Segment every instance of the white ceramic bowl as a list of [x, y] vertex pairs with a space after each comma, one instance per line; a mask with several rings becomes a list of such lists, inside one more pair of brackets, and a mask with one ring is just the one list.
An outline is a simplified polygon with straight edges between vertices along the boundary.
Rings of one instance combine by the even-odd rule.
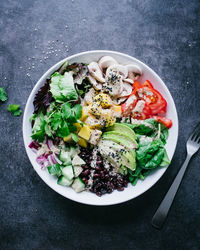
[[36, 93], [50, 75], [60, 67], [63, 62], [67, 60], [69, 63], [78, 62], [90, 63], [92, 61], [97, 61], [101, 57], [106, 55], [114, 57], [120, 64], [126, 64], [135, 63], [141, 67], [143, 71], [143, 76], [139, 80], [142, 82], [147, 79], [151, 81], [156, 89], [162, 94], [168, 103], [167, 116], [173, 120], [173, 125], [169, 132], [169, 137], [166, 146], [166, 148], [169, 158], [172, 159], [176, 147], [178, 135], [178, 120], [176, 108], [172, 96], [164, 83], [158, 75], [153, 70], [143, 63], [135, 58], [125, 54], [113, 51], [99, 50], [94, 51], [89, 51], [76, 54], [64, 59], [53, 66], [41, 77], [33, 89], [26, 104], [23, 120], [23, 135], [26, 151], [31, 162], [35, 170], [45, 183], [54, 190], [65, 197], [78, 202], [93, 205], [111, 205], [124, 202], [134, 198], [142, 194], [149, 189], [159, 180], [166, 170], [168, 168], [159, 168], [155, 170], [143, 181], [138, 181], [136, 186], [129, 185], [123, 192], [114, 191], [113, 193], [104, 195], [99, 197], [90, 192], [75, 193], [71, 187], [64, 187], [57, 184], [57, 180], [49, 174], [47, 170], [41, 170], [40, 165], [37, 164], [35, 155], [28, 146], [31, 141], [31, 126], [29, 119], [33, 112], [33, 101]]

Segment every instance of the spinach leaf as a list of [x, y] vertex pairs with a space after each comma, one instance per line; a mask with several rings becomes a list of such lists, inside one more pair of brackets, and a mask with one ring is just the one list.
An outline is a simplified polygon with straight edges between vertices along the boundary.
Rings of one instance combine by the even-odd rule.
[[160, 165], [161, 167], [165, 167], [169, 165], [170, 163], [170, 161], [166, 151], [166, 149], [164, 149], [164, 155], [162, 161]]
[[164, 148], [159, 148], [159, 149], [153, 156], [145, 165], [144, 167], [143, 165], [143, 168], [148, 169], [152, 169], [158, 167], [162, 161], [164, 154]]
[[160, 146], [164, 144], [159, 140], [155, 141], [152, 141], [151, 143], [144, 141], [141, 143], [139, 143], [139, 147], [136, 151], [136, 158], [140, 166], [144, 167], [148, 161], [152, 158], [155, 153], [160, 147]]
[[161, 131], [160, 138], [163, 143], [166, 144], [168, 137], [168, 130], [162, 123], [161, 125]]
[[151, 119], [142, 120], [144, 121], [138, 120], [135, 119], [133, 124], [131, 123], [122, 123], [125, 125], [129, 127], [134, 130], [135, 133], [143, 135], [148, 135], [155, 131], [157, 128], [157, 123], [155, 119], [149, 118]]

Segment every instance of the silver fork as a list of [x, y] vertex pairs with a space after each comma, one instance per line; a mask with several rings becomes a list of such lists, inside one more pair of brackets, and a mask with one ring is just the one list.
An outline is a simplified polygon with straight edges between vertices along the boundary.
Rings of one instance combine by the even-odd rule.
[[158, 229], [160, 229], [163, 225], [168, 214], [170, 208], [177, 192], [182, 180], [187, 167], [190, 160], [193, 155], [199, 150], [200, 146], [200, 123], [198, 123], [194, 130], [188, 139], [186, 146], [187, 150], [187, 156], [183, 164], [173, 182], [167, 193], [161, 203], [154, 215], [152, 219], [151, 224]]

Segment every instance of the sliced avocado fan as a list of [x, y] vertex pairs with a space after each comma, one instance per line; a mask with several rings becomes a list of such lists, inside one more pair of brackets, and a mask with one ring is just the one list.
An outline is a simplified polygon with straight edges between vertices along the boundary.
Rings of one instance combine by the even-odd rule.
[[127, 136], [132, 138], [135, 139], [136, 139], [136, 135], [134, 131], [132, 129], [125, 125], [119, 123], [115, 123], [114, 125], [107, 128], [106, 131], [117, 131], [121, 133], [122, 134], [127, 135]]
[[114, 131], [111, 131], [107, 132], [103, 133], [103, 134], [102, 138], [106, 140], [110, 140], [115, 142], [127, 148], [128, 149], [133, 149], [137, 148], [138, 145], [135, 139], [130, 136], [129, 136], [125, 134], [122, 133], [124, 132]]
[[112, 165], [117, 168], [120, 168], [120, 166], [125, 166], [133, 171], [135, 170], [136, 166], [136, 162], [135, 151], [131, 149], [130, 151], [128, 150], [123, 146], [122, 146], [115, 142], [110, 140], [101, 140], [98, 145], [100, 152], [110, 163]]

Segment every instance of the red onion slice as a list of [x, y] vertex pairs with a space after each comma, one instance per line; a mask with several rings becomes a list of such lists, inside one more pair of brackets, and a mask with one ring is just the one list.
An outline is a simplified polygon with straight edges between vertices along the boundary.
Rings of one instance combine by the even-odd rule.
[[46, 141], [47, 146], [49, 149], [50, 151], [53, 145], [53, 141], [51, 139], [47, 139], [47, 143]]
[[53, 153], [54, 158], [58, 164], [62, 165], [62, 161], [60, 160], [59, 159], [56, 155], [57, 154]]

